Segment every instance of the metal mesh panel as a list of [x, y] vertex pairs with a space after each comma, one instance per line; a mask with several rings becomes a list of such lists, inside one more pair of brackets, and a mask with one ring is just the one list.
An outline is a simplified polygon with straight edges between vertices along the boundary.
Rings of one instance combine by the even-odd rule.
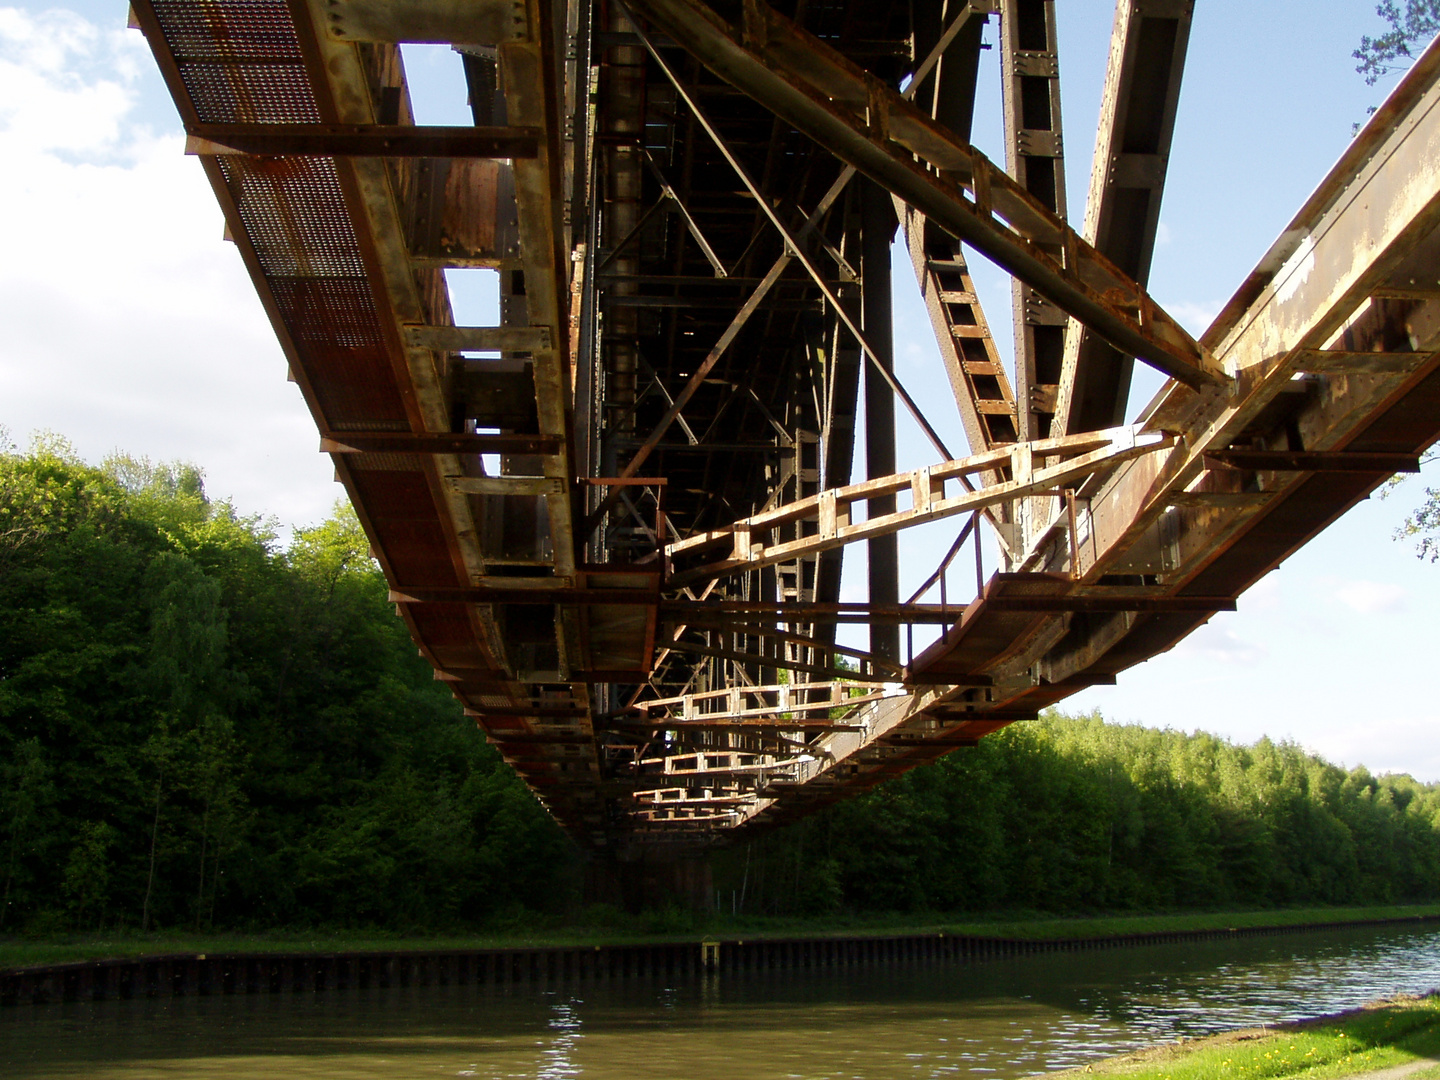
[[363, 278], [295, 278], [273, 277], [269, 279], [270, 288], [285, 313], [287, 326], [294, 341], [301, 346], [321, 345], [337, 348], [375, 348], [383, 345], [368, 281]]
[[240, 60], [250, 62], [261, 60], [301, 62], [301, 54], [292, 19], [284, 0], [154, 0], [153, 7], [165, 31], [166, 38], [177, 59]]
[[397, 390], [386, 349], [379, 328], [368, 281], [363, 278], [320, 278], [268, 277], [269, 287], [313, 386], [317, 402], [329, 430], [407, 430], [409, 426], [404, 405]]
[[180, 73], [201, 120], [218, 123], [241, 122], [269, 123], [318, 122], [320, 117], [306, 73], [300, 65], [257, 64], [253, 65], [202, 62], [180, 64]]
[[[333, 159], [226, 155], [214, 159], [238, 215], [237, 229], [253, 248], [268, 289], [307, 378], [323, 428], [330, 430], [409, 430], [410, 422], [381, 329], [379, 311]], [[154, 8], [194, 112], [201, 121], [223, 123], [306, 123], [323, 119], [285, 0], [154, 0]], [[371, 518], [377, 538], [402, 581], [420, 584], [452, 584], [455, 578], [445, 527], [427, 482], [432, 460], [424, 454], [360, 454], [350, 458], [350, 476], [363, 504], [384, 509]], [[429, 613], [428, 633], [452, 661], [467, 665], [483, 660], [463, 606], [452, 612]]]
[[294, 277], [356, 277], [365, 275], [365, 268], [345, 206], [334, 162], [325, 158], [259, 158], [228, 156], [217, 159], [240, 213], [241, 221], [267, 275]]
[[154, 9], [197, 115], [204, 122], [315, 122], [320, 120], [313, 90], [307, 78], [293, 22], [284, 0], [157, 0]]

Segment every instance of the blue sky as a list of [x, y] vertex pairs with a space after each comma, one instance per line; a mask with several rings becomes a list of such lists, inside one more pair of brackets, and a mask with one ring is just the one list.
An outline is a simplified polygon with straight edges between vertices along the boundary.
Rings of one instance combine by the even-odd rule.
[[[32, 430], [56, 430], [93, 461], [114, 450], [204, 463], [212, 494], [231, 497], [244, 512], [273, 514], [285, 528], [322, 519], [340, 491], [246, 278], [197, 163], [183, 156], [178, 122], [139, 34], [125, 29], [125, 3], [0, 6], [0, 367], [0, 423], [22, 444]], [[1425, 675], [1434, 660], [1440, 572], [1391, 535], [1422, 494], [1423, 478], [1362, 505], [1178, 648], [1069, 703], [1120, 720], [1212, 730], [1236, 739], [1289, 738], [1343, 763], [1440, 781], [1440, 708]], [[1364, 86], [1350, 55], [1361, 35], [1381, 29], [1370, 2], [1198, 0], [1151, 290], [1194, 333], [1203, 329], [1347, 144], [1352, 126], [1386, 90]], [[1068, 0], [1059, 7], [1069, 197], [1074, 219], [1082, 217], [1113, 8], [1096, 0]], [[898, 374], [954, 446], [962, 445], [958, 421], [907, 267], [898, 268]], [[411, 50], [407, 56], [428, 123], [464, 118], [455, 59], [443, 50]], [[995, 53], [983, 72], [976, 142], [996, 159], [1002, 159]], [[903, 574], [913, 587], [948, 543], [945, 527], [930, 527], [904, 543]], [[977, 283], [997, 332], [1010, 326], [1008, 280], [975, 260]], [[901, 468], [927, 463], [926, 446], [902, 420]], [[456, 281], [475, 322], [486, 317], [484, 290]], [[1137, 408], [1160, 381], [1146, 374], [1131, 401]], [[863, 558], [852, 558], [846, 590], [863, 579]]]

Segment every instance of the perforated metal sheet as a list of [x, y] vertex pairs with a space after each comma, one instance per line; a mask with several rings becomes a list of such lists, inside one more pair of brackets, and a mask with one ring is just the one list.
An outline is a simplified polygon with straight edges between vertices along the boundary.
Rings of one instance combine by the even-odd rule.
[[304, 71], [298, 66], [273, 64], [251, 65], [199, 62], [180, 64], [181, 76], [195, 103], [201, 119], [207, 122], [315, 122], [320, 120]]
[[167, 40], [178, 59], [228, 60], [253, 63], [264, 60], [300, 63], [302, 58], [292, 19], [284, 0], [153, 0], [152, 6], [164, 25]]
[[157, 0], [152, 4], [198, 117], [205, 122], [312, 122], [320, 119], [314, 93], [307, 77], [293, 21], [283, 0]]
[[[326, 158], [222, 156], [218, 161], [249, 238], [267, 275], [314, 277], [364, 277], [365, 268], [347, 212], [334, 161]], [[340, 331], [353, 334], [354, 326], [342, 326]]]

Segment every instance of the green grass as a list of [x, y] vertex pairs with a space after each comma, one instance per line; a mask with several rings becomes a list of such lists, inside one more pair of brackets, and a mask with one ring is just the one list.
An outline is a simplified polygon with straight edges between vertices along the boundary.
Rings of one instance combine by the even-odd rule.
[[1423, 1080], [1440, 1072], [1440, 999], [1432, 996], [1424, 998], [1403, 998], [1377, 1003], [1349, 1013], [1264, 1029], [1253, 1029], [1171, 1044], [1112, 1059], [1066, 1073], [1048, 1074], [1047, 1080], [1057, 1078], [1095, 1080], [1275, 1080], [1297, 1076], [1307, 1080], [1331, 1080], [1419, 1063], [1419, 1070], [1406, 1074], [1406, 1080]]
[[577, 921], [569, 924], [535, 918], [476, 934], [448, 936], [357, 931], [344, 932], [287, 930], [241, 934], [194, 934], [183, 932], [76, 934], [40, 938], [0, 937], [0, 969], [94, 959], [132, 957], [150, 954], [448, 950], [696, 941], [703, 938], [744, 939], [939, 933], [1039, 940], [1181, 931], [1369, 921], [1440, 914], [1440, 904], [1354, 908], [1320, 908], [1059, 918], [1018, 912], [958, 919], [942, 916], [833, 916], [821, 918], [695, 917], [672, 911], [631, 916], [600, 906], [584, 910]]

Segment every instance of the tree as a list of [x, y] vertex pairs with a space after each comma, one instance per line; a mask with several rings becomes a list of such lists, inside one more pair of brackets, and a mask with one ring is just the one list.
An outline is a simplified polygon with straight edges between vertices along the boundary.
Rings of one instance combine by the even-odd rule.
[[87, 915], [95, 914], [97, 924], [103, 921], [108, 894], [110, 873], [109, 850], [115, 838], [115, 830], [109, 824], [102, 822], [85, 822], [80, 828], [77, 842], [72, 849], [63, 878], [62, 890], [67, 897], [72, 918], [77, 923], [84, 924]]
[[1359, 47], [1352, 55], [1361, 62], [1356, 70], [1365, 76], [1367, 84], [1374, 85], [1381, 77], [1409, 65], [1397, 61], [1413, 61], [1415, 47], [1427, 44], [1440, 30], [1440, 0], [1404, 0], [1403, 10], [1396, 0], [1381, 0], [1376, 9], [1377, 14], [1389, 24], [1389, 30], [1375, 38], [1364, 36]]
[[4, 926], [10, 909], [12, 888], [15, 880], [21, 852], [37, 831], [41, 809], [55, 795], [50, 780], [50, 769], [38, 740], [32, 737], [19, 743], [11, 759], [0, 766], [0, 812], [6, 832], [6, 865], [3, 892], [0, 896], [0, 927]]
[[1426, 488], [1425, 499], [1396, 532], [1396, 539], [1416, 539], [1417, 556], [1432, 562], [1440, 561], [1440, 489]]
[[152, 561], [147, 576], [152, 602], [149, 664], [146, 674], [161, 707], [141, 753], [154, 773], [154, 810], [151, 825], [147, 882], [142, 909], [142, 929], [149, 930], [159, 846], [161, 818], [167, 781], [175, 784], [177, 770], [198, 775], [205, 805], [201, 850], [201, 887], [197, 889], [197, 923], [203, 899], [204, 862], [211, 810], [223, 784], [224, 719], [221, 699], [227, 638], [226, 613], [221, 604], [220, 587], [187, 558], [163, 551]]

